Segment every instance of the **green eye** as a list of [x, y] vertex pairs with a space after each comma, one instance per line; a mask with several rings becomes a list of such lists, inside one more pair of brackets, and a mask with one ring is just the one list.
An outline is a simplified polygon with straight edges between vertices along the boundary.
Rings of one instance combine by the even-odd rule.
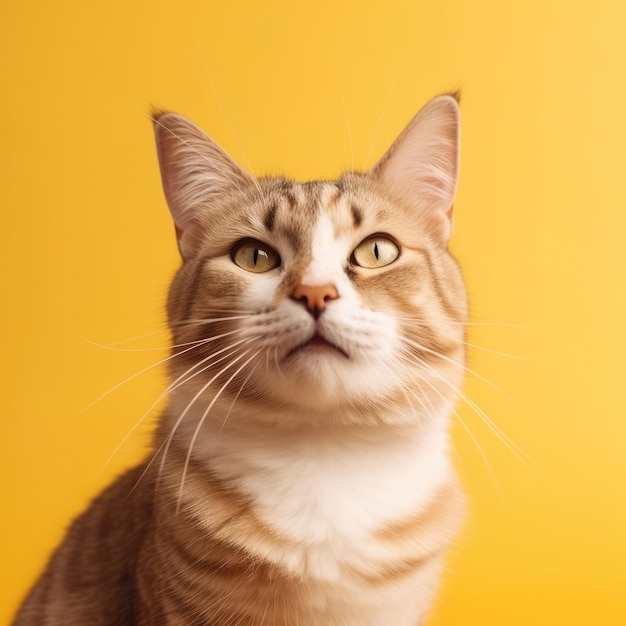
[[381, 235], [375, 235], [363, 241], [353, 252], [353, 262], [361, 267], [373, 269], [383, 267], [392, 263], [398, 258], [400, 251], [398, 247], [393, 241], [386, 237]]
[[260, 273], [267, 272], [279, 266], [280, 264], [280, 258], [278, 254], [268, 246], [257, 241], [249, 240], [241, 243], [235, 248], [232, 254], [232, 258], [233, 262], [243, 269], [251, 272]]

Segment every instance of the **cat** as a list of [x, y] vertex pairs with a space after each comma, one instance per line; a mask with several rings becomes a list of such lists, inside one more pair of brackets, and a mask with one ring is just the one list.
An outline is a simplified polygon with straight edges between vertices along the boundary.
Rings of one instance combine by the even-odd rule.
[[164, 193], [174, 221], [182, 265], [172, 283], [167, 308], [173, 342], [168, 403], [155, 434], [152, 449], [144, 463], [122, 475], [75, 520], [17, 614], [15, 626], [211, 625], [272, 626], [416, 626], [423, 623], [434, 599], [446, 547], [460, 529], [466, 504], [450, 459], [447, 426], [463, 376], [467, 302], [460, 269], [448, 250], [458, 176], [460, 111], [455, 95], [442, 95], [426, 103], [372, 170], [346, 173], [334, 181], [298, 183], [283, 178], [251, 176], [187, 118], [169, 112], [154, 114], [154, 127]]

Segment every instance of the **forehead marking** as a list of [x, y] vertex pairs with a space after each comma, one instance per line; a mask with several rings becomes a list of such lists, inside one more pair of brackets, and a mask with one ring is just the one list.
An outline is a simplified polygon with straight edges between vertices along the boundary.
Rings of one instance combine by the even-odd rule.
[[270, 233], [276, 234], [285, 239], [290, 247], [297, 252], [302, 248], [305, 232], [301, 225], [302, 214], [304, 209], [302, 200], [306, 198], [297, 184], [283, 184], [270, 199], [263, 221], [264, 225]]
[[346, 254], [344, 237], [337, 237], [332, 217], [325, 211], [320, 211], [313, 229], [311, 242], [310, 261], [300, 281], [305, 285], [316, 286], [327, 284], [334, 284], [337, 288], [343, 277], [343, 270], [346, 260]]
[[306, 201], [306, 194], [304, 190], [302, 185], [297, 184], [292, 187], [293, 196], [296, 203], [300, 205], [304, 205]]
[[271, 204], [265, 215], [263, 223], [266, 228], [270, 232], [272, 232], [274, 228], [277, 209], [278, 209], [278, 205], [276, 201], [271, 203]]
[[362, 224], [363, 220], [363, 211], [358, 207], [351, 203], [350, 209], [352, 214], [354, 228], [358, 228]]
[[327, 210], [334, 210], [338, 203], [342, 195], [342, 193], [334, 183], [330, 183], [325, 185], [322, 189], [320, 196], [320, 205]]

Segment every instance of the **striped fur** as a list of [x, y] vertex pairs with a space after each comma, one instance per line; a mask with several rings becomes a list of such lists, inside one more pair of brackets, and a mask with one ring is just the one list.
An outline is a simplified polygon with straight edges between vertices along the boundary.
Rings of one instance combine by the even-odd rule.
[[[183, 263], [171, 287], [168, 310], [173, 339], [169, 404], [156, 431], [152, 455], [101, 494], [71, 528], [16, 617], [16, 625], [125, 625], [414, 626], [422, 623], [434, 596], [445, 550], [463, 518], [464, 501], [448, 456], [447, 424], [462, 380], [466, 303], [461, 273], [447, 250], [458, 171], [458, 107], [453, 97], [443, 96], [426, 105], [370, 173], [347, 173], [338, 180], [299, 184], [279, 178], [253, 179], [193, 124], [176, 114], [160, 114], [155, 124], [164, 191], [173, 216]], [[373, 244], [373, 268], [358, 262], [356, 251]]]

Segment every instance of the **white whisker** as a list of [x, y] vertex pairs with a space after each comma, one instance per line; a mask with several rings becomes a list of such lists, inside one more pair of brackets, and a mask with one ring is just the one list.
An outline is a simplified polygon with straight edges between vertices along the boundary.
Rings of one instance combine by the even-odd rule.
[[208, 80], [216, 102], [221, 113], [244, 159], [249, 170], [253, 177], [254, 182], [260, 195], [263, 193], [258, 182], [251, 164], [234, 128], [224, 108], [216, 90], [215, 85], [203, 59], [203, 69]]
[[225, 333], [200, 340], [191, 343], [190, 347], [188, 347], [156, 362], [142, 369], [119, 383], [118, 383], [94, 400], [82, 409], [83, 412], [87, 410], [100, 401], [125, 384], [133, 380], [142, 374], [171, 360], [196, 348], [216, 340], [236, 333], [239, 330], [235, 330]]
[[[204, 340], [198, 340], [175, 344], [169, 344], [165, 346], [157, 346], [146, 348], [118, 348], [117, 344], [134, 341], [166, 332], [169, 334], [170, 330], [150, 333], [122, 340], [117, 341], [107, 345], [103, 344], [87, 339], [86, 341], [92, 346], [107, 350], [125, 352], [140, 352], [169, 350], [192, 345]], [[183, 325], [206, 325], [213, 323], [245, 319], [249, 318], [250, 314], [246, 315], [242, 315], [214, 318], [206, 318], [186, 320], [182, 322], [172, 324], [172, 326], [179, 327]]]
[[[441, 431], [441, 426], [438, 420], [436, 419], [437, 415], [436, 409], [429, 395], [425, 393], [420, 385], [414, 381], [414, 384], [418, 384], [419, 390], [423, 397], [418, 396], [414, 391], [408, 390], [406, 391], [415, 398], [426, 412], [427, 415], [432, 421], [435, 426], [439, 426]], [[451, 445], [458, 457], [458, 451], [452, 439], [448, 437], [449, 444]], [[428, 403], [428, 407], [425, 406], [424, 402]]]
[[280, 376], [284, 379], [286, 378], [281, 368], [278, 356], [278, 347], [275, 347], [273, 354], [274, 356], [274, 361], [276, 368], [276, 369]]
[[[180, 503], [183, 495], [184, 485], [194, 445], [201, 429], [206, 419], [212, 408], [223, 392], [237, 375], [259, 354], [261, 350], [257, 350], [254, 354], [239, 367], [228, 379], [216, 393], [204, 411], [195, 429], [192, 437], [189, 443], [187, 455], [182, 473], [177, 503], [177, 512], [179, 511]], [[250, 351], [248, 350], [232, 361], [228, 367], [235, 364], [239, 360], [245, 356]]]
[[[450, 325], [468, 327], [474, 326], [483, 327], [500, 327], [517, 328], [528, 329], [532, 330], [536, 327], [530, 325], [506, 322], [498, 322], [478, 321], [474, 322], [470, 321], [466, 322], [464, 321], [446, 320], [445, 324]], [[420, 316], [400, 315], [395, 318], [401, 321], [416, 322], [423, 324], [426, 323], [426, 319]]]
[[99, 344], [90, 340], [85, 340], [91, 345], [98, 348], [111, 351], [130, 353], [141, 352], [148, 352], [168, 350], [192, 345], [196, 345], [200, 342], [197, 340], [178, 344], [163, 346], [158, 346], [146, 348], [119, 348], [112, 345], [107, 345]]
[[502, 352], [498, 351], [475, 344], [468, 342], [464, 342], [466, 346], [475, 349], [499, 356], [500, 356], [517, 360], [529, 361], [533, 360], [531, 358]]
[[170, 332], [169, 328], [165, 328], [160, 330], [135, 336], [114, 341], [109, 344], [105, 346], [91, 340], [86, 339], [87, 342], [98, 347], [111, 348], [118, 345], [132, 342], [144, 339], [158, 335], [168, 335], [169, 337]]
[[[204, 325], [212, 323], [245, 319], [247, 319], [252, 316], [252, 313], [246, 312], [233, 311], [232, 313], [238, 313], [235, 315], [230, 315], [225, 317], [211, 318], [192, 318], [172, 323], [172, 326], [176, 327], [187, 326]], [[219, 311], [222, 313], [226, 313], [228, 311]]]
[[397, 75], [391, 84], [387, 98], [385, 102], [377, 123], [365, 158], [364, 165], [364, 170], [367, 169], [371, 153], [374, 147], [375, 141], [377, 137], [380, 127], [385, 116], [393, 94], [397, 81]]
[[[158, 397], [136, 422], [115, 448], [99, 471], [96, 477], [99, 477], [119, 450], [145, 419], [159, 403], [174, 391], [211, 367], [229, 357], [232, 352], [220, 359], [213, 361], [206, 366], [202, 367], [206, 362], [242, 343], [246, 344], [254, 339], [249, 339], [243, 339], [229, 346], [211, 354], [190, 367], [182, 374], [175, 379]], [[201, 368], [196, 371], [192, 372], [195, 368]]]
[[339, 86], [338, 87], [341, 101], [345, 117], [350, 150], [351, 160], [351, 167], [350, 171], [354, 173], [354, 164], [355, 160], [354, 155], [354, 150], [352, 134], [349, 116], [347, 107], [345, 99], [343, 92]]
[[[473, 433], [469, 427], [459, 414], [455, 407], [426, 377], [419, 379], [429, 386], [435, 394], [437, 394], [452, 415], [454, 415], [466, 432], [474, 444], [484, 462], [488, 473], [491, 479], [501, 492], [502, 490], [501, 485], [486, 454]], [[447, 381], [434, 370], [438, 374], [440, 379], [457, 395], [461, 392]], [[404, 354], [405, 359], [409, 359], [411, 363], [416, 364], [412, 356], [408, 351]], [[417, 365], [427, 366], [427, 364], [419, 361]], [[430, 372], [434, 368], [428, 368]]]
[[260, 364], [258, 362], [252, 369], [248, 375], [244, 380], [234, 399], [230, 406], [222, 423], [220, 430], [222, 432], [239, 397], [252, 376]]
[[[206, 383], [201, 388], [188, 403], [186, 407], [177, 419], [162, 447], [164, 447], [159, 470], [159, 481], [163, 471], [168, 451], [174, 436], [178, 428], [196, 401], [204, 394], [211, 384], [240, 359], [251, 350], [248, 350], [231, 361], [217, 373]], [[240, 350], [238, 349], [226, 355], [221, 359], [218, 362], [237, 353]]]
[[530, 325], [516, 323], [498, 322], [454, 322], [452, 321], [448, 323], [465, 326], [473, 327], [471, 326], [484, 327], [500, 327], [511, 328], [530, 329], [530, 330], [534, 329], [534, 326]]
[[421, 351], [431, 354], [440, 359], [453, 365], [462, 368], [464, 371], [480, 380], [494, 389], [501, 394], [514, 405], [519, 408], [519, 404], [504, 391], [494, 383], [489, 380], [472, 369], [461, 363], [425, 346], [422, 344], [413, 340], [406, 339], [406, 341]]
[[[471, 407], [474, 411], [511, 452], [523, 463], [531, 470], [536, 471], [533, 466], [533, 462], [529, 455], [498, 427], [492, 419], [472, 400], [460, 389], [451, 384], [436, 368], [424, 361], [413, 361], [418, 365], [425, 368], [434, 375], [446, 385], [465, 402]], [[508, 395], [503, 392], [495, 385], [491, 384], [488, 380], [462, 365], [434, 351], [428, 349], [416, 342], [408, 341], [419, 349], [424, 348], [426, 352], [431, 353], [462, 368], [476, 376], [499, 391], [514, 404], [516, 404]]]

